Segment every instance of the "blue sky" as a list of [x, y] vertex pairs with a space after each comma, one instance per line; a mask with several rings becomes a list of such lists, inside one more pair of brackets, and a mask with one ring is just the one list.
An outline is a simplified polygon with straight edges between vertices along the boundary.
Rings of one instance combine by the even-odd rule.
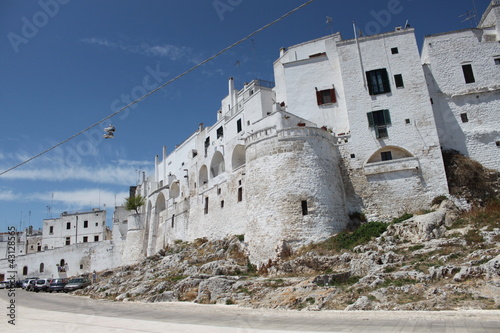
[[[167, 81], [301, 4], [307, 0], [45, 0], [35, 1], [1, 0], [0, 5], [0, 172], [13, 166], [68, 138], [109, 115], [137, 97]], [[311, 4], [152, 95], [134, 107], [48, 153], [0, 177], [0, 233], [12, 225], [24, 228], [30, 225], [41, 227], [43, 218], [56, 217], [63, 211], [83, 211], [94, 207], [111, 208], [122, 203], [127, 195], [129, 186], [136, 185], [139, 172], [153, 169], [154, 156], [161, 153], [164, 144], [169, 152], [197, 129], [199, 123], [214, 124], [221, 100], [227, 93], [227, 78], [233, 76], [238, 87], [254, 78], [273, 80], [272, 65], [279, 55], [279, 48], [296, 44], [329, 34], [331, 30], [326, 23], [326, 15], [333, 18], [333, 32], [340, 32], [345, 40], [353, 37], [352, 21], [366, 34], [390, 31], [408, 21], [415, 30], [420, 45], [425, 35], [467, 28], [471, 26], [461, 15], [474, 8], [472, 0], [438, 1], [432, 0], [360, 0], [350, 1], [316, 0]], [[115, 139], [107, 140], [102, 139], [102, 128], [111, 122], [116, 126]], [[476, 0], [475, 4], [480, 16], [490, 0]], [[108, 219], [113, 215], [110, 208]]]

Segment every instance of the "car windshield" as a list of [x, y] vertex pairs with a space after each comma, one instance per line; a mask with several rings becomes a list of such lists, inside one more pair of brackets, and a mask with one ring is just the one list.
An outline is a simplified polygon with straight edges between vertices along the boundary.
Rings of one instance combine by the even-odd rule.
[[39, 280], [35, 283], [40, 284], [44, 284], [45, 282], [45, 280]]
[[85, 281], [82, 279], [73, 279], [69, 282], [72, 283], [81, 283]]

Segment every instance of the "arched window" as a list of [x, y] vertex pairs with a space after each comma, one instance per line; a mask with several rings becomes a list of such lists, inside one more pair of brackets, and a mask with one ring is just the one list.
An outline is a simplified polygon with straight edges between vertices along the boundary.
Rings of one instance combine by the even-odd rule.
[[66, 263], [64, 259], [61, 259], [60, 262], [60, 266], [59, 264], [58, 271], [61, 272], [66, 272]]
[[41, 263], [39, 268], [39, 272], [42, 273], [44, 272], [44, 263]]
[[232, 168], [233, 170], [245, 164], [246, 163], [245, 148], [243, 145], [236, 145], [233, 151], [232, 158]]
[[221, 152], [217, 151], [213, 156], [210, 168], [211, 172], [211, 176], [214, 178], [221, 174], [225, 171], [225, 163], [224, 158]]
[[414, 157], [411, 153], [404, 149], [400, 147], [394, 146], [386, 146], [378, 150], [368, 159], [367, 164], [385, 161], [400, 159]]
[[206, 166], [207, 165], [203, 165], [200, 169], [199, 174], [199, 185], [202, 186], [208, 182], [208, 170]]
[[28, 275], [28, 268], [29, 267], [25, 266], [23, 268], [23, 275]]

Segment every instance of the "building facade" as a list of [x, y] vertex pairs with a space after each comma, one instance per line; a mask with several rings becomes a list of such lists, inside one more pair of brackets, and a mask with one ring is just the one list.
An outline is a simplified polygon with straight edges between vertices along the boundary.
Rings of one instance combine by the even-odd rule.
[[42, 238], [43, 244], [43, 250], [53, 249], [78, 243], [97, 242], [111, 239], [111, 232], [106, 225], [106, 211], [96, 208], [90, 212], [70, 213], [64, 212], [57, 218], [43, 220]]
[[352, 213], [363, 212], [373, 219], [388, 219], [394, 216], [427, 208], [434, 197], [448, 192], [439, 139], [425, 78], [413, 29], [398, 29], [393, 32], [348, 40], [336, 34], [283, 49], [274, 65], [276, 84], [255, 80], [247, 84], [240, 90], [235, 89], [233, 78], [229, 80], [228, 96], [222, 100], [216, 123], [210, 127], [201, 126], [194, 134], [168, 155], [165, 147], [162, 158], [156, 157], [155, 172], [137, 188], [137, 193], [148, 199], [140, 221], [134, 224], [134, 237], [141, 239], [136, 254], [150, 255], [177, 239], [192, 240], [202, 237], [219, 238], [233, 234], [244, 234], [249, 247], [252, 261], [260, 263], [313, 241], [320, 241], [345, 228]]
[[443, 148], [456, 150], [464, 155], [480, 162], [486, 167], [500, 171], [500, 127], [498, 122], [500, 106], [500, 1], [492, 1], [482, 18], [478, 27], [473, 29], [467, 29], [427, 36], [424, 42], [422, 54], [422, 60], [426, 74], [440, 141]]
[[[237, 90], [231, 77], [228, 83], [228, 94], [221, 102], [215, 124], [207, 127], [202, 124], [189, 138], [170, 152], [164, 146], [161, 156], [156, 155], [154, 175], [143, 176], [142, 184], [131, 188], [131, 195], [142, 195], [147, 201], [138, 214], [129, 212], [123, 207], [116, 207], [113, 219], [113, 240], [105, 224], [107, 212], [100, 210], [74, 214], [63, 213], [59, 218], [44, 220], [41, 253], [39, 235], [18, 236], [18, 273], [21, 278], [33, 274], [48, 276], [75, 275], [137, 262], [177, 240], [191, 241], [197, 238], [219, 239], [229, 235], [244, 235], [252, 263], [259, 264], [286, 254], [303, 245], [323, 240], [344, 229], [353, 213], [365, 213], [370, 220], [389, 220], [404, 213], [420, 211], [429, 207], [433, 197], [449, 194], [441, 149], [454, 149], [492, 169], [500, 170], [500, 127], [498, 113], [500, 109], [500, 46], [499, 41], [500, 1], [493, 0], [476, 28], [427, 36], [420, 55], [413, 29], [398, 27], [392, 32], [345, 40], [338, 33], [282, 49], [274, 65], [275, 82], [254, 80]], [[0, 261], [0, 277], [6, 266], [5, 259]]]

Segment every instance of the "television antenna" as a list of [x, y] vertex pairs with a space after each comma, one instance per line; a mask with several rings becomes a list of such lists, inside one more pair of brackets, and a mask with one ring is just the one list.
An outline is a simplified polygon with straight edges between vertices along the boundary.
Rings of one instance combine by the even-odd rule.
[[326, 24], [329, 25], [331, 33], [332, 35], [333, 33], [333, 21], [332, 17], [326, 16]]

